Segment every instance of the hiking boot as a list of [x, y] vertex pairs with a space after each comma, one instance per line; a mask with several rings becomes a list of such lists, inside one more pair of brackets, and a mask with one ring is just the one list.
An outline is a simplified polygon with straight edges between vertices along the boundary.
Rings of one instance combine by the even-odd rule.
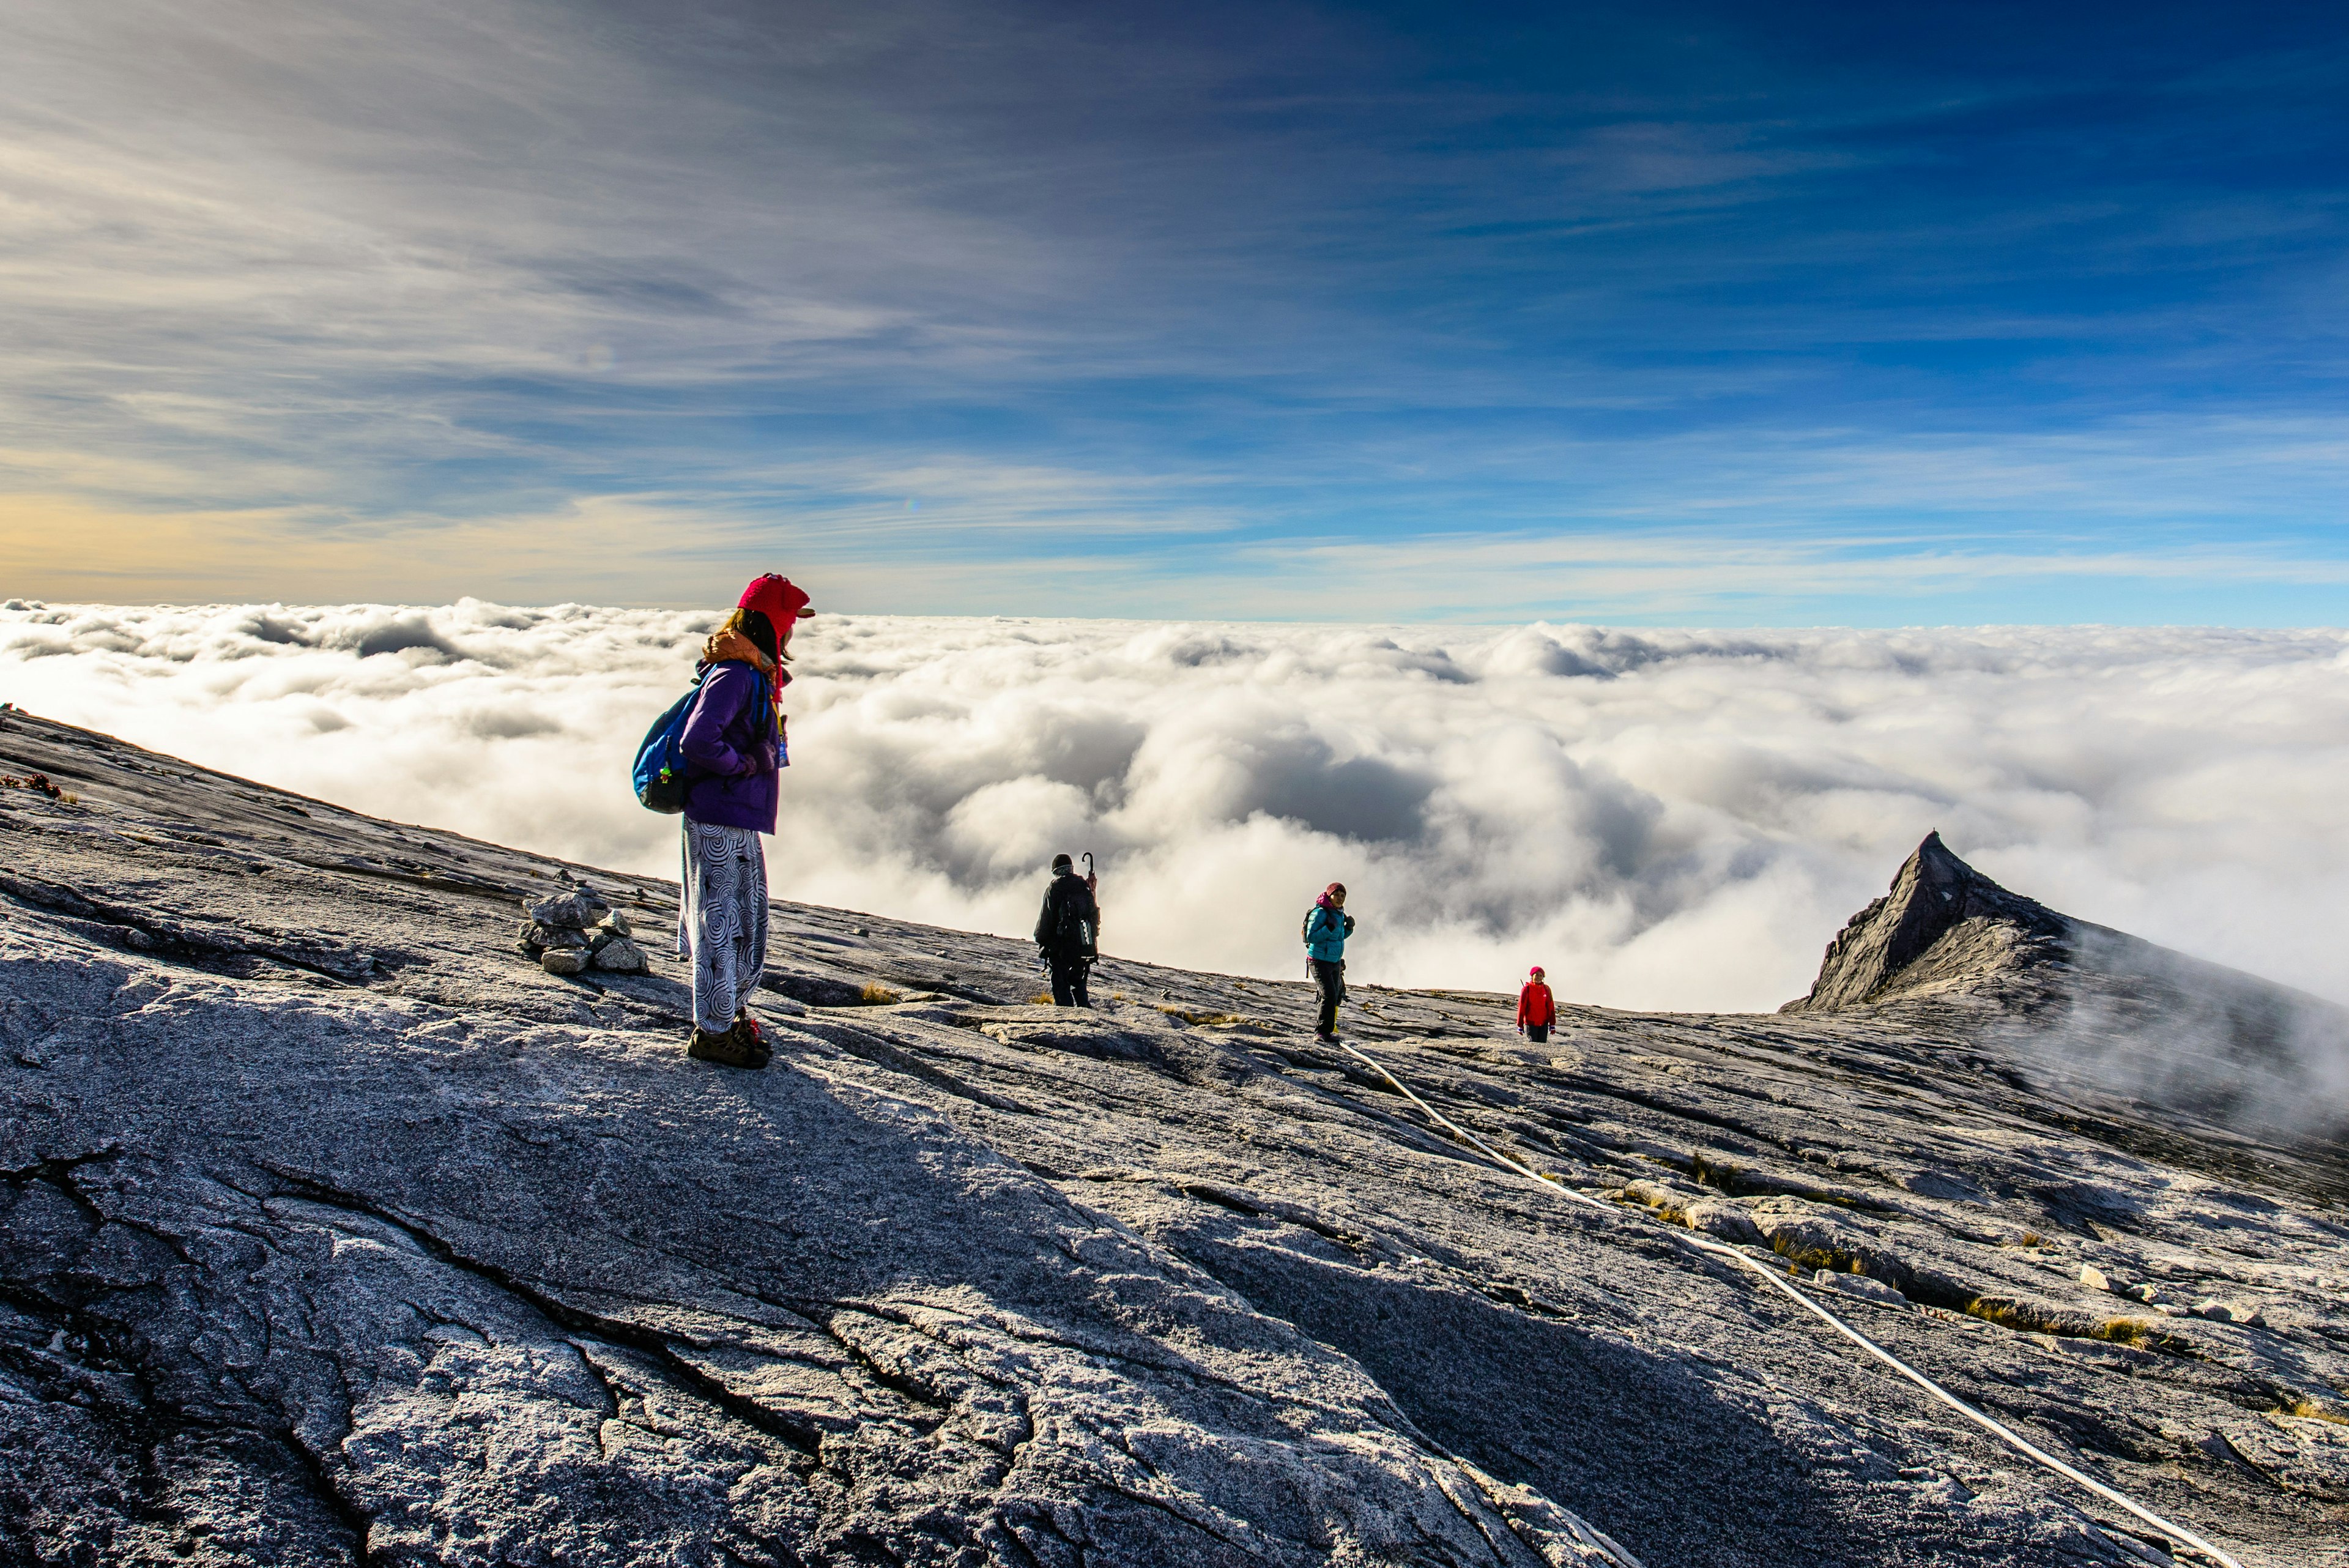
[[712, 1062], [734, 1067], [755, 1070], [766, 1065], [770, 1054], [750, 1035], [747, 1035], [738, 1021], [724, 1032], [711, 1033], [696, 1026], [688, 1051], [689, 1058]]
[[757, 1020], [744, 1009], [739, 1012], [730, 1033], [739, 1034], [758, 1060], [757, 1065], [763, 1066], [772, 1056], [772, 1044]]

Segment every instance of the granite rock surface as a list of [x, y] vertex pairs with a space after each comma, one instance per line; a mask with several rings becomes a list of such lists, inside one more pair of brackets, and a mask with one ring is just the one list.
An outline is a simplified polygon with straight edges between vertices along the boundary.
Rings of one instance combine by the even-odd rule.
[[[2116, 1563], [2171, 1561], [2159, 1534], [1960, 1424], [1748, 1275], [1683, 1243], [1695, 1231], [1746, 1249], [1948, 1387], [2257, 1566], [2349, 1563], [2349, 1172], [2323, 1128], [2230, 1119], [2233, 1101], [2116, 1080], [2075, 1055], [2088, 949], [2074, 921], [1997, 903], [1937, 859], [1902, 877], [1969, 913], [1868, 926], [1796, 1012], [1745, 1016], [1636, 1014], [1568, 1004], [1548, 1044], [1520, 1042], [1506, 996], [1361, 988], [1348, 1035], [1454, 1119], [1607, 1206], [1571, 1205], [1455, 1146], [1356, 1061], [1312, 1040], [1309, 988], [1104, 961], [1086, 1014], [1041, 1007], [1026, 943], [780, 903], [761, 1010], [778, 1054], [758, 1074], [689, 1062], [681, 966], [656, 944], [647, 971], [552, 975], [512, 945], [515, 909], [589, 881], [605, 906], [665, 929], [675, 887], [344, 812], [25, 714], [0, 713], [0, 769], [63, 786], [0, 795], [0, 1558], [71, 1563], [1736, 1564]], [[2202, 995], [2208, 966], [2163, 962], [2108, 995]], [[2306, 1009], [2222, 971], [2219, 1016]]]

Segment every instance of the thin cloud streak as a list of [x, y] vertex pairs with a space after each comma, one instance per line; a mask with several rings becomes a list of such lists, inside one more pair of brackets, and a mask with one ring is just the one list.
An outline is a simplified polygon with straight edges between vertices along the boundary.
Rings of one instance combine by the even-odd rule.
[[[411, 603], [479, 587], [518, 600], [582, 594], [651, 605], [681, 603], [778, 560], [823, 587], [829, 607], [938, 613], [985, 606], [1009, 613], [1318, 620], [1345, 614], [1489, 625], [1523, 618], [1584, 616], [1618, 622], [1739, 624], [1867, 606], [1869, 625], [1948, 624], [1968, 616], [1986, 585], [2070, 586], [2108, 596], [2150, 586], [2293, 592], [2319, 604], [2349, 584], [2349, 559], [2279, 545], [2246, 548], [2173, 543], [2164, 548], [2114, 553], [2078, 539], [2067, 549], [2014, 552], [2002, 536], [1954, 537], [1926, 550], [1897, 533], [1776, 531], [1729, 540], [1703, 527], [1557, 535], [1525, 529], [1363, 541], [1305, 535], [1266, 544], [1240, 536], [1228, 512], [1166, 514], [1110, 508], [1148, 502], [1082, 475], [1012, 474], [999, 500], [972, 502], [990, 483], [975, 468], [865, 481], [866, 492], [926, 494], [920, 511], [854, 495], [813, 510], [786, 538], [730, 497], [585, 496], [549, 512], [471, 517], [347, 519], [299, 510], [143, 514], [93, 509], [68, 495], [0, 497], [0, 581], [54, 585], [92, 596], [216, 601], [264, 569], [297, 588], [360, 581]], [[1213, 567], [1180, 558], [1188, 540], [1224, 538]], [[1028, 508], [1016, 493], [1024, 485], [1060, 497], [1058, 509]]]

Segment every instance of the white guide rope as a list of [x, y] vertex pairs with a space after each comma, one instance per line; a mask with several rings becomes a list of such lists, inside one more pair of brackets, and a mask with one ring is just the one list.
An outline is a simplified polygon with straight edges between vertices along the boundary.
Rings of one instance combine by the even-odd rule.
[[[1692, 1232], [1683, 1235], [1675, 1231], [1671, 1239], [1707, 1253], [1726, 1258], [1751, 1271], [1868, 1354], [2027, 1457], [2121, 1508], [2178, 1542], [2226, 1568], [2243, 1568], [2236, 1559], [2188, 1529], [2172, 1522], [2037, 1446], [1995, 1418], [1977, 1409], [1857, 1331], [1767, 1267], [1735, 1249]], [[1612, 1215], [1625, 1210], [1586, 1195], [1512, 1158], [1437, 1111], [1380, 1063], [1351, 1045], [1338, 1041], [1340, 1048], [1375, 1071], [1428, 1116], [1505, 1168], [1556, 1193]]]

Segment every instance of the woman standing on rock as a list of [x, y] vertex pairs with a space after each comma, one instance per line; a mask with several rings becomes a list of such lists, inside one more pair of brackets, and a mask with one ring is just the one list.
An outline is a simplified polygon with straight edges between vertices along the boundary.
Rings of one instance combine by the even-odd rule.
[[766, 867], [759, 836], [776, 829], [779, 767], [784, 765], [780, 696], [791, 675], [782, 670], [794, 621], [807, 611], [808, 595], [771, 573], [756, 579], [742, 595], [739, 607], [704, 645], [697, 693], [679, 734], [678, 748], [691, 769], [684, 806], [682, 899], [678, 951], [692, 961], [693, 1031], [689, 1056], [752, 1070], [765, 1066], [771, 1050], [743, 1002], [763, 972], [768, 925]]

